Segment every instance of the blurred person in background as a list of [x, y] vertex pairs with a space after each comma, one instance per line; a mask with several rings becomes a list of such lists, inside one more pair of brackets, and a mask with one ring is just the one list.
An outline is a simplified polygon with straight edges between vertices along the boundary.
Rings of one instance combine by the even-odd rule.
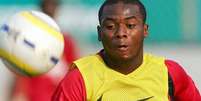
[[98, 39], [102, 42], [103, 48], [96, 54], [83, 57], [73, 62], [72, 67], [68, 73], [59, 85], [55, 93], [53, 94], [52, 101], [201, 101], [201, 97], [199, 92], [190, 76], [186, 73], [182, 66], [175, 62], [164, 57], [159, 57], [148, 53], [144, 53], [143, 46], [144, 40], [148, 35], [148, 26], [146, 23], [146, 10], [144, 6], [140, 0], [105, 0], [99, 10], [99, 25], [97, 26], [98, 34]]
[[[51, 96], [57, 85], [59, 81], [63, 78], [64, 74], [68, 71], [68, 65], [79, 56], [78, 51], [76, 45], [75, 47], [76, 44], [72, 38], [69, 34], [64, 32], [63, 34], [64, 36], [64, 53], [62, 58], [58, 64], [49, 72], [46, 74], [36, 77], [31, 77], [17, 76], [15, 81], [13, 91], [11, 95], [11, 101], [50, 101]], [[41, 0], [40, 7], [42, 11], [51, 17], [56, 20], [56, 15], [58, 10], [59, 4], [60, 3], [59, 0]]]

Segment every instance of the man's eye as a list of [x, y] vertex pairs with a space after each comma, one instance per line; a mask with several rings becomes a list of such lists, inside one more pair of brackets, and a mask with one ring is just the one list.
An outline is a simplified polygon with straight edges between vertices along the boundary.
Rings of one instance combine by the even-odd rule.
[[134, 24], [127, 24], [127, 26], [126, 24], [127, 28], [131, 29], [135, 28], [136, 25]]
[[112, 30], [116, 27], [113, 25], [108, 25], [104, 27], [109, 30]]

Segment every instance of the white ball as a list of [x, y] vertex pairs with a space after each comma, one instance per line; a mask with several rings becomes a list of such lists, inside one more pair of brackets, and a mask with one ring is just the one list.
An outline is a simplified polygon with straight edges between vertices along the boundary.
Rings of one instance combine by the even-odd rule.
[[7, 67], [13, 71], [18, 74], [21, 74], [29, 76], [33, 76], [42, 74], [49, 71], [49, 70], [55, 66], [61, 57], [63, 53], [64, 43], [63, 35], [60, 32], [60, 30], [58, 26], [54, 20], [50, 17], [43, 13], [38, 11], [23, 11], [17, 13], [7, 20], [0, 28], [0, 56], [5, 64], [7, 65]]

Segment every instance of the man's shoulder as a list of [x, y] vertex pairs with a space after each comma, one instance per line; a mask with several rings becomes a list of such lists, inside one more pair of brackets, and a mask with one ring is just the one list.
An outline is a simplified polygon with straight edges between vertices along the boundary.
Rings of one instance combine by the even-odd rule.
[[96, 54], [92, 54], [90, 55], [84, 56], [76, 60], [75, 62], [86, 61], [90, 60], [94, 58], [97, 58]]
[[82, 78], [82, 76], [78, 68], [76, 67], [74, 68], [73, 68], [70, 70], [69, 71], [66, 75], [64, 79], [66, 79], [66, 81], [68, 81], [71, 80], [69, 81], [74, 80], [78, 80], [78, 78]]
[[170, 72], [172, 74], [185, 73], [184, 69], [180, 64], [173, 60], [167, 58], [163, 56], [159, 56], [151, 54], [147, 54], [146, 52], [145, 56], [145, 60], [150, 62], [150, 61], [157, 64], [161, 64], [164, 65], [164, 63], [167, 68], [169, 73]]
[[85, 56], [82, 57], [73, 62], [73, 63], [77, 65], [81, 64], [82, 65], [86, 65], [99, 62], [102, 62], [102, 60], [101, 56], [97, 53], [98, 54], [93, 54]]
[[144, 56], [144, 61], [148, 63], [151, 63], [157, 65], [155, 64], [160, 65], [164, 65], [165, 57], [161, 56], [153, 55], [155, 54], [145, 53]]
[[184, 77], [188, 76], [187, 75], [184, 69], [180, 64], [173, 60], [166, 59], [165, 61], [165, 65], [167, 66], [168, 71], [170, 75], [178, 79]]
[[62, 81], [58, 86], [52, 97], [55, 101], [59, 99], [63, 101], [65, 98], [65, 100], [74, 101], [85, 101], [82, 99], [86, 99], [86, 90], [84, 80], [78, 68], [74, 68], [70, 70], [66, 75]]

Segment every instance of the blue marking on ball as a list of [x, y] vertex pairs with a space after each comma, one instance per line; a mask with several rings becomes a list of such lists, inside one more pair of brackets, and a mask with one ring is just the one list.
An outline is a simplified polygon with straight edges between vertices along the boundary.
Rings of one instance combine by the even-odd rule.
[[9, 31], [9, 26], [5, 24], [0, 28], [4, 31], [7, 32]]
[[59, 60], [58, 58], [52, 56], [50, 59], [54, 64], [57, 64]]
[[24, 43], [28, 46], [34, 49], [35, 49], [35, 45], [31, 42], [26, 39], [24, 39]]

